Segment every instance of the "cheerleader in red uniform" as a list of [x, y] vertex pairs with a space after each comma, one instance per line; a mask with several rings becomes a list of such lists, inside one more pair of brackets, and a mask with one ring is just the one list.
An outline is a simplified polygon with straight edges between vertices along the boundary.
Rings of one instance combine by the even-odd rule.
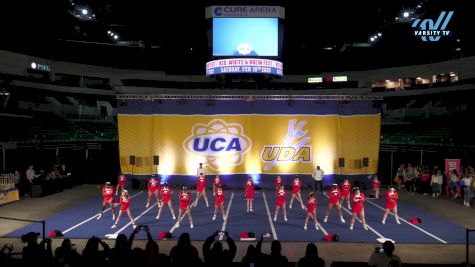
[[349, 230], [353, 230], [353, 226], [355, 221], [356, 215], [359, 215], [360, 218], [362, 223], [365, 230], [368, 230], [368, 228], [365, 221], [365, 216], [363, 204], [365, 202], [365, 198], [364, 194], [360, 192], [360, 190], [358, 187], [354, 188], [354, 192], [351, 197], [352, 201], [352, 216]]
[[342, 205], [346, 197], [348, 209], [351, 209], [350, 202], [350, 192], [352, 185], [351, 181], [350, 183], [348, 176], [347, 178], [345, 178], [344, 182], [341, 183], [341, 192], [340, 205]]
[[333, 209], [334, 206], [336, 206], [337, 211], [340, 216], [340, 222], [345, 223], [341, 209], [342, 209], [341, 205], [339, 204], [339, 200], [341, 196], [341, 192], [339, 188], [338, 189], [338, 184], [333, 184], [329, 191], [328, 190], [329, 201], [326, 214], [324, 218], [324, 223], [327, 223], [328, 219], [328, 217]]
[[375, 196], [375, 198], [379, 198], [381, 183], [381, 182], [376, 175], [373, 178], [372, 185], [372, 189], [373, 193]]
[[112, 220], [115, 220], [115, 210], [113, 202], [112, 203], [114, 193], [114, 189], [110, 184], [110, 182], [106, 182], [104, 188], [103, 186], [102, 192], [103, 200], [100, 214], [97, 218], [98, 220], [102, 218], [104, 210], [107, 205], [109, 205], [112, 211]]
[[301, 206], [302, 209], [305, 210], [305, 206], [304, 206], [300, 191], [302, 186], [302, 183], [299, 177], [297, 176], [295, 176], [292, 182], [292, 193], [289, 206], [289, 209], [292, 209], [292, 205], [295, 197], [300, 202]]
[[124, 174], [120, 172], [118, 177], [118, 181], [116, 191], [115, 193], [116, 195], [117, 196], [119, 192], [119, 188], [123, 189], [122, 190], [122, 191], [126, 189], [127, 178]]
[[282, 208], [284, 217], [284, 220], [287, 221], [286, 210], [285, 204], [286, 198], [286, 192], [283, 185], [281, 185], [277, 191], [277, 202], [274, 217], [274, 221], [276, 221], [279, 208]]
[[204, 174], [202, 173], [201, 172], [199, 176], [197, 179], [197, 194], [195, 202], [193, 204], [194, 207], [196, 207], [198, 202], [201, 195], [203, 196], [206, 204], [206, 207], [209, 207], [208, 199], [206, 193], [206, 178]]
[[130, 198], [129, 194], [127, 190], [123, 190], [120, 197], [120, 210], [116, 220], [114, 224], [111, 228], [116, 228], [121, 216], [125, 212], [127, 213], [130, 220], [132, 222], [133, 228], [136, 228], [136, 225], [133, 217], [131, 213], [129, 205], [130, 205]]
[[253, 212], [253, 208], [254, 190], [254, 185], [252, 177], [249, 177], [244, 186], [245, 200], [246, 198], [247, 206], [247, 212]]
[[180, 227], [180, 222], [183, 217], [183, 213], [186, 212], [188, 216], [190, 224], [190, 228], [194, 228], [193, 223], [190, 206], [189, 207], [190, 199], [190, 194], [185, 186], [183, 188], [179, 195], [180, 202], [179, 207], [179, 211], [178, 220], [176, 224], [176, 227]]
[[401, 224], [398, 217], [397, 208], [398, 193], [396, 191], [394, 187], [391, 187], [386, 193], [385, 198], [386, 196], [386, 207], [382, 222], [382, 224], [385, 224], [385, 221], [389, 212], [392, 210], [393, 210], [395, 219], [397, 223], [397, 224]]
[[319, 230], [316, 214], [316, 210], [317, 200], [314, 192], [310, 192], [310, 193], [307, 200], [307, 212], [305, 222], [304, 229], [307, 230], [307, 224], [310, 216], [314, 221], [316, 230]]
[[170, 210], [173, 217], [173, 220], [177, 220], [176, 219], [173, 206], [171, 200], [172, 188], [166, 182], [161, 186], [160, 190], [161, 200], [161, 204], [159, 209], [158, 214], [156, 218], [157, 220], [159, 219], [163, 209], [165, 205], [168, 205], [169, 209]]
[[218, 187], [215, 188], [215, 194], [214, 192], [215, 199], [215, 203], [214, 214], [212, 218], [213, 222], [216, 218], [218, 208], [220, 208], [223, 216], [223, 221], [226, 220], [225, 212], [224, 207], [224, 192], [223, 188], [218, 186]]
[[282, 180], [281, 176], [277, 176], [274, 181], [275, 187], [276, 187], [276, 191], [278, 191], [283, 184], [283, 178]]
[[219, 175], [218, 173], [213, 180], [213, 194], [215, 194], [215, 192], [216, 188], [221, 187], [223, 186], [223, 182], [220, 176]]
[[157, 201], [157, 205], [158, 207], [162, 206], [160, 204], [159, 194], [160, 180], [157, 178], [156, 177], [154, 173], [148, 181], [148, 197], [146, 205], [145, 209], [146, 208], [150, 207], [149, 206], [152, 195], [154, 195]]

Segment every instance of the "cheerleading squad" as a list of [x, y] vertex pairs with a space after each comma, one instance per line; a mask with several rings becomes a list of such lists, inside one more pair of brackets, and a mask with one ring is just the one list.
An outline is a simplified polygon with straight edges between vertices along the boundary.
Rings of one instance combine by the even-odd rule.
[[[190, 228], [194, 227], [190, 207], [196, 207], [203, 196], [206, 207], [210, 207], [206, 192], [206, 176], [201, 171], [197, 178], [196, 199], [191, 203], [191, 194], [187, 188], [183, 187], [179, 193], [179, 204], [178, 217], [176, 217], [171, 198], [173, 191], [167, 182], [161, 184], [159, 179], [153, 174], [148, 180], [148, 196], [145, 208], [149, 207], [153, 195], [157, 201], [158, 211], [156, 218], [158, 221], [165, 206], [168, 206], [174, 220], [178, 220], [175, 226], [179, 227], [185, 213], [189, 218]], [[359, 217], [364, 229], [369, 230], [365, 220], [364, 204], [366, 197], [357, 186], [352, 188], [352, 184], [347, 177], [340, 185], [334, 183], [327, 193], [329, 200], [323, 222], [327, 224], [329, 216], [335, 207], [342, 223], [346, 223], [342, 211], [342, 206], [345, 201], [352, 215], [349, 229], [353, 230], [354, 223], [357, 216]], [[101, 211], [97, 219], [101, 219], [105, 208], [109, 206], [112, 212], [112, 219], [114, 223], [111, 228], [115, 228], [123, 213], [127, 214], [135, 229], [136, 225], [129, 206], [131, 199], [125, 187], [128, 178], [123, 174], [119, 174], [116, 191], [108, 181], [102, 189], [103, 200]], [[289, 206], [291, 210], [295, 199], [302, 210], [306, 211], [304, 229], [307, 230], [307, 225], [310, 218], [314, 221], [316, 230], [319, 230], [317, 215], [317, 197], [313, 191], [308, 194], [305, 206], [301, 194], [302, 180], [296, 175], [292, 181], [292, 187]], [[213, 195], [215, 199], [214, 211], [212, 221], [216, 220], [218, 210], [221, 211], [223, 221], [226, 220], [224, 205], [225, 192], [223, 188], [223, 179], [217, 174], [212, 180]], [[282, 210], [284, 221], [288, 221], [287, 217], [286, 206], [287, 193], [284, 187], [284, 182], [281, 176], [277, 176], [274, 181], [276, 193], [276, 205], [273, 219], [276, 221], [280, 210]], [[386, 200], [386, 206], [381, 224], [385, 224], [387, 216], [392, 210], [397, 224], [400, 224], [397, 211], [398, 194], [394, 187], [390, 187], [384, 196]], [[253, 177], [249, 177], [244, 184], [244, 198], [246, 202], [246, 213], [253, 212], [254, 186]], [[372, 181], [372, 192], [378, 199], [381, 184], [376, 176]], [[116, 218], [115, 214], [114, 201], [113, 195], [118, 195], [119, 189], [121, 193], [119, 199], [120, 209]]]

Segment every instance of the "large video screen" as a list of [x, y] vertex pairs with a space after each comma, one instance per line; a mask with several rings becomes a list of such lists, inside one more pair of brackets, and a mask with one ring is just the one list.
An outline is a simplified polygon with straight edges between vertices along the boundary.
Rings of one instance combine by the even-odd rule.
[[267, 56], [274, 57], [278, 56], [278, 35], [279, 31], [278, 22], [278, 18], [213, 18], [213, 56]]

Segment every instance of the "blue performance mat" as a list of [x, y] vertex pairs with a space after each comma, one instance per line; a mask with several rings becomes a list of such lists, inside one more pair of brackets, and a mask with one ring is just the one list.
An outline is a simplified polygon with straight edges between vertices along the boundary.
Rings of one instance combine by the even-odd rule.
[[[211, 192], [207, 191], [210, 207], [206, 207], [202, 197], [197, 207], [192, 207], [192, 213], [194, 228], [190, 229], [190, 225], [187, 215], [182, 219], [180, 227], [175, 227], [175, 223], [169, 210], [166, 205], [159, 221], [155, 219], [158, 211], [157, 204], [145, 209], [147, 192], [139, 191], [131, 191], [132, 200], [130, 206], [137, 225], [148, 225], [155, 238], [161, 231], [172, 232], [174, 240], [183, 232], [188, 232], [193, 240], [204, 240], [215, 231], [222, 230], [228, 231], [232, 238], [239, 240], [241, 232], [253, 232], [257, 235], [264, 233], [272, 233], [270, 238], [285, 241], [323, 242], [326, 234], [338, 234], [340, 242], [351, 243], [376, 243], [378, 238], [393, 239], [396, 243], [417, 244], [460, 244], [465, 242], [465, 228], [459, 225], [420, 209], [402, 201], [398, 201], [398, 209], [402, 225], [396, 224], [393, 216], [389, 215], [384, 226], [381, 222], [384, 211], [385, 200], [379, 199], [368, 199], [364, 205], [367, 223], [370, 227], [369, 231], [364, 230], [361, 223], [356, 221], [353, 230], [349, 230], [351, 216], [344, 202], [343, 213], [346, 223], [341, 223], [335, 208], [331, 213], [327, 223], [323, 223], [323, 218], [326, 212], [328, 198], [324, 195], [318, 194], [317, 216], [321, 230], [315, 230], [313, 220], [309, 219], [308, 230], [303, 229], [306, 212], [300, 208], [300, 204], [295, 199], [292, 210], [288, 208], [290, 200], [290, 191], [287, 198], [287, 212], [288, 222], [284, 221], [282, 211], [279, 211], [277, 221], [273, 221], [276, 202], [275, 193], [270, 191], [256, 191], [253, 207], [254, 212], [246, 213], [246, 202], [242, 191], [228, 191], [225, 195], [225, 210], [229, 216], [225, 222], [219, 209], [216, 221], [212, 221], [214, 205], [214, 199]], [[123, 214], [120, 221], [115, 229], [111, 229], [113, 222], [110, 210], [106, 211], [102, 219], [97, 220], [103, 198], [99, 196], [89, 201], [80, 203], [75, 207], [65, 210], [46, 219], [46, 236], [52, 229], [58, 229], [64, 233], [64, 238], [89, 238], [94, 235], [103, 238], [113, 238], [122, 233], [128, 235], [134, 231], [127, 215]], [[41, 232], [41, 225], [33, 223], [23, 228], [5, 235], [4, 237], [18, 237], [30, 231]], [[176, 215], [178, 216], [178, 195], [176, 191], [172, 196], [172, 200]], [[416, 217], [420, 218], [423, 223], [416, 225], [411, 224], [408, 220]], [[145, 234], [142, 230], [135, 238], [146, 239]], [[196, 196], [196, 192], [191, 192], [193, 202]], [[302, 196], [306, 196], [308, 192], [302, 192]], [[116, 206], [117, 213], [120, 207]]]

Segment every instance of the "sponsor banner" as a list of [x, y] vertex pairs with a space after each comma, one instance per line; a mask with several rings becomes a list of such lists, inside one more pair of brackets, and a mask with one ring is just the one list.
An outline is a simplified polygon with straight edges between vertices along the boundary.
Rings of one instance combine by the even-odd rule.
[[450, 180], [450, 173], [454, 170], [456, 170], [458, 175], [460, 176], [461, 174], [461, 159], [445, 159], [445, 174], [448, 180], [449, 178]]
[[248, 58], [231, 58], [229, 59], [224, 59], [211, 61], [206, 63], [206, 76], [210, 76], [214, 75], [234, 73], [245, 73], [266, 74], [270, 74], [279, 76], [283, 76], [283, 63], [279, 61], [266, 59]]
[[213, 18], [278, 18], [285, 19], [285, 8], [278, 6], [210, 6], [205, 8], [205, 13], [206, 19]]
[[0, 205], [19, 200], [19, 193], [18, 189], [12, 189], [8, 190], [0, 190]]
[[[328, 174], [354, 175], [377, 172], [380, 135], [380, 114], [355, 115], [351, 116], [329, 115], [325, 116], [293, 114], [269, 114], [199, 115], [165, 114], [143, 115], [119, 114], [118, 119], [121, 168], [123, 172], [136, 175], [146, 175], [157, 171], [153, 163], [153, 155], [160, 155], [160, 162], [157, 172], [163, 175], [195, 175], [198, 163], [203, 162], [207, 175], [216, 173], [225, 174], [311, 174], [318, 164]], [[371, 160], [368, 168], [362, 168], [361, 161], [365, 156]], [[347, 164], [341, 170], [338, 166], [338, 158], [344, 158]], [[132, 167], [129, 163], [130, 155], [136, 155], [136, 164]], [[144, 109], [148, 105], [144, 102]], [[373, 101], [368, 101], [370, 106]]]

